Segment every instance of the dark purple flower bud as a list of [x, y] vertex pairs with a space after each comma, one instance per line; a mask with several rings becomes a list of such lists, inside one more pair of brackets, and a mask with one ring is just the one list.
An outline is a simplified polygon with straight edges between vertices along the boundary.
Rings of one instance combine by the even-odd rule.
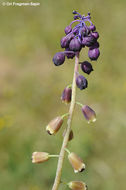
[[86, 37], [82, 38], [82, 39], [81, 43], [82, 47], [86, 47], [85, 46], [87, 40], [84, 38]]
[[91, 63], [87, 62], [89, 61], [85, 61], [81, 63], [81, 67], [82, 71], [88, 74], [90, 74], [93, 70]]
[[60, 43], [62, 48], [65, 48], [69, 46], [69, 41], [67, 37], [68, 36], [66, 36], [62, 38]]
[[68, 34], [72, 31], [72, 27], [69, 25], [65, 28], [65, 31], [64, 29], [66, 36]]
[[72, 89], [68, 87], [66, 87], [63, 92], [61, 98], [62, 101], [67, 104], [71, 102]]
[[74, 20], [78, 19], [79, 17], [80, 16], [76, 15], [74, 16]]
[[90, 31], [95, 31], [96, 29], [95, 25], [91, 25], [88, 27]]
[[85, 118], [88, 122], [89, 124], [91, 122], [95, 122], [96, 120], [96, 115], [95, 111], [88, 106], [86, 105], [85, 104], [82, 108], [82, 112]]
[[61, 39], [61, 46], [62, 48], [66, 48], [69, 47], [70, 40], [75, 36], [71, 33], [72, 34], [69, 34]]
[[84, 45], [88, 47], [92, 46], [96, 41], [96, 39], [92, 36], [86, 36], [88, 37], [84, 37], [82, 40], [81, 44], [84, 46]]
[[81, 36], [83, 37], [87, 35], [87, 29], [86, 28], [82, 28], [81, 31]]
[[[67, 140], [71, 141], [74, 137], [73, 131], [71, 130], [69, 134], [69, 139]], [[66, 133], [66, 129], [65, 129], [62, 136], [64, 137]]]
[[86, 88], [87, 88], [88, 84], [88, 81], [87, 80], [84, 76], [80, 75], [76, 78], [76, 84], [79, 89], [80, 87], [80, 90], [82, 90]]
[[88, 54], [89, 58], [92, 60], [97, 60], [100, 54], [100, 52], [98, 48], [94, 48], [96, 49], [89, 49]]
[[96, 41], [90, 48], [91, 50], [97, 48], [99, 48], [99, 43]]
[[78, 39], [76, 38], [75, 38], [71, 40], [69, 45], [69, 49], [76, 52], [76, 51], [80, 51], [81, 49], [81, 45]]
[[73, 11], [73, 14], [77, 14], [77, 11]]
[[65, 60], [65, 56], [64, 53], [60, 52], [59, 52], [55, 54], [53, 58], [53, 61], [56, 66], [62, 65], [63, 64]]
[[73, 30], [73, 34], [76, 35], [78, 35], [79, 31], [78, 28], [74, 28]]
[[88, 36], [90, 32], [90, 31], [87, 27], [83, 27], [81, 30], [81, 36], [84, 37], [88, 37]]
[[[64, 49], [67, 51], [65, 52], [64, 52], [68, 59], [73, 59], [75, 55], [74, 51], [73, 53], [72, 53], [69, 48]], [[70, 52], [69, 53], [69, 51], [70, 51]]]
[[100, 38], [99, 37], [99, 33], [97, 32], [92, 32], [91, 35], [96, 39]]

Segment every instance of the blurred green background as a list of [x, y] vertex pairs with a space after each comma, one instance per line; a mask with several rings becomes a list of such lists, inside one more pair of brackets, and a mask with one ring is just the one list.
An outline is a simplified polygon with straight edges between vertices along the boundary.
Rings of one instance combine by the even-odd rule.
[[[57, 162], [57, 159], [53, 159], [45, 163], [38, 165], [31, 164], [31, 156], [33, 151], [46, 151], [55, 154], [59, 153], [62, 141], [62, 132], [66, 125], [66, 120], [60, 132], [55, 136], [49, 136], [45, 131], [45, 127], [50, 120], [59, 115], [67, 112], [69, 107], [61, 103], [60, 96], [65, 86], [71, 83], [73, 74], [74, 60], [66, 60], [65, 64], [60, 67], [55, 67], [52, 62], [52, 57], [57, 51], [61, 51], [60, 44], [60, 40], [64, 33], [64, 29], [73, 19], [72, 11], [76, 10], [83, 14], [91, 12], [92, 20], [100, 34], [100, 47], [101, 55], [97, 62], [93, 62], [94, 71], [90, 76], [86, 76], [90, 86], [84, 91], [77, 90], [77, 100], [92, 107], [97, 112], [97, 123], [90, 125], [87, 124], [81, 112], [80, 108], [76, 106], [72, 127], [75, 135], [74, 139], [69, 143], [69, 149], [75, 152], [85, 160], [86, 166], [86, 172], [79, 174], [74, 174], [72, 168], [66, 158], [64, 165], [62, 177], [63, 181], [78, 180], [83, 180], [88, 184], [89, 190], [125, 190], [126, 166], [126, 75], [125, 53], [126, 49], [126, 26], [125, 22], [126, 16], [126, 0], [68, 0], [42, 0], [40, 7], [4, 7], [0, 3], [0, 189], [7, 190], [47, 190], [51, 189], [54, 179]], [[83, 50], [80, 57], [80, 61], [89, 60], [87, 54], [87, 50]], [[67, 190], [67, 186], [61, 185], [59, 189]]]

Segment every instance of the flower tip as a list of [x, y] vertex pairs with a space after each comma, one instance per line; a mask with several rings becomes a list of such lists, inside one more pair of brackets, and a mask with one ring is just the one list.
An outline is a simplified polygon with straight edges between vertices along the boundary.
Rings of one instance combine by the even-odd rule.
[[97, 119], [95, 118], [93, 118], [92, 122], [96, 122]]
[[46, 130], [49, 135], [52, 135], [54, 133], [52, 131], [48, 129], [48, 125], [46, 129]]
[[35, 163], [35, 161], [36, 160], [32, 159], [32, 163]]
[[32, 157], [31, 156], [32, 163], [35, 163], [34, 155], [38, 152], [33, 152]]
[[81, 168], [80, 172], [84, 171], [86, 167], [84, 163], [83, 162], [82, 169]]
[[95, 121], [98, 119], [94, 118], [93, 119], [88, 121], [88, 125], [89, 124], [92, 122], [95, 123], [93, 122], [97, 122]]
[[75, 169], [74, 168], [74, 173], [76, 173], [83, 172], [85, 169], [85, 164], [83, 163], [81, 168], [77, 170]]

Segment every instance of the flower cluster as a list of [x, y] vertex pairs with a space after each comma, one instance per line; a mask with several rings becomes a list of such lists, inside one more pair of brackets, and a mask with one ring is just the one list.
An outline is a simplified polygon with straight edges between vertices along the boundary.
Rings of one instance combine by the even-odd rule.
[[[99, 34], [96, 30], [96, 28], [91, 21], [91, 17], [89, 12], [87, 16], [85, 16], [80, 14], [76, 11], [73, 11], [74, 17], [74, 21], [71, 22], [64, 30], [66, 35], [61, 39], [61, 47], [66, 49], [64, 50], [66, 51], [56, 53], [53, 58], [53, 61], [56, 66], [62, 65], [64, 62], [66, 57], [69, 59], [73, 59], [76, 54], [76, 52], [80, 52], [82, 49], [83, 48], [87, 47], [89, 48], [88, 53], [88, 57], [89, 57], [91, 61], [96, 61], [98, 58], [100, 54], [99, 48], [99, 44], [97, 40], [99, 38]], [[80, 90], [87, 88], [88, 84], [87, 79], [83, 76], [78, 74], [78, 76], [76, 80], [77, 87], [81, 89]], [[93, 68], [90, 62], [86, 61], [79, 63], [81, 64], [81, 68], [83, 72], [89, 75], [93, 70]], [[77, 23], [77, 25], [72, 28], [72, 25], [73, 23]], [[91, 24], [88, 27], [87, 23]]]
[[[85, 89], [88, 85], [88, 81], [84, 76], [79, 74], [78, 69], [74, 71], [73, 84], [65, 87], [62, 93], [61, 97], [61, 101], [66, 104], [72, 103], [70, 105], [69, 112], [58, 116], [51, 120], [46, 127], [46, 130], [49, 135], [56, 135], [57, 133], [63, 125], [65, 117], [68, 116], [68, 127], [64, 130], [63, 137], [64, 138], [63, 145], [61, 149], [60, 155], [52, 155], [46, 152], [33, 152], [32, 157], [32, 163], [42, 163], [49, 160], [52, 157], [59, 157], [59, 164], [63, 163], [60, 159], [64, 158], [65, 150], [68, 154], [68, 159], [75, 173], [81, 172], [85, 170], [85, 164], [83, 160], [79, 156], [73, 152], [70, 152], [67, 148], [67, 143], [73, 139], [74, 135], [70, 125], [72, 119], [72, 115], [71, 110], [73, 111], [75, 103], [81, 106], [81, 110], [83, 115], [88, 123], [96, 121], [96, 115], [94, 110], [87, 105], [84, 105], [80, 103], [75, 101], [75, 96], [76, 86], [81, 90]], [[77, 11], [73, 11], [74, 16], [74, 20], [65, 29], [65, 36], [61, 40], [61, 47], [66, 49], [64, 51], [56, 53], [53, 58], [53, 63], [57, 66], [61, 65], [64, 63], [66, 56], [68, 59], [72, 59], [75, 57], [79, 59], [79, 54], [82, 48], [88, 47], [89, 48], [88, 52], [88, 56], [91, 61], [96, 61], [100, 54], [99, 48], [99, 44], [97, 40], [99, 36], [95, 26], [91, 21], [90, 12], [87, 16], [81, 15]], [[68, 187], [73, 190], [87, 190], [87, 186], [84, 182], [80, 181], [72, 181], [67, 183]], [[80, 62], [75, 60], [75, 66], [80, 64], [80, 67], [83, 72], [89, 75], [93, 70], [92, 64], [87, 61]], [[54, 182], [54, 188], [51, 190], [58, 190], [58, 185], [61, 181], [58, 177], [56, 183], [56, 187]], [[72, 23], [77, 23], [76, 26], [72, 27]], [[57, 172], [56, 178], [58, 175], [61, 176]], [[58, 166], [62, 168], [62, 165]]]

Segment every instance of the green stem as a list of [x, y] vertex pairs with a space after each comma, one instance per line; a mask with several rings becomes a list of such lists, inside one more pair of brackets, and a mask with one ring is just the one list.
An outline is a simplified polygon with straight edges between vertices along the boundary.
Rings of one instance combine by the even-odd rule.
[[49, 157], [52, 157], [50, 158], [55, 157], [59, 157], [59, 155], [49, 155]]
[[82, 107], [83, 107], [83, 104], [79, 103], [81, 102], [76, 102], [76, 104], [77, 104]]
[[61, 115], [62, 119], [70, 114], [68, 113], [63, 114], [62, 117]]
[[71, 129], [71, 125], [73, 116], [73, 112], [75, 107], [76, 89], [76, 76], [78, 71], [79, 57], [79, 53], [76, 53], [75, 60], [74, 74], [73, 76], [72, 91], [72, 98], [69, 110], [69, 115], [67, 123], [67, 127], [66, 132], [64, 137], [62, 146], [61, 148], [59, 157], [57, 167], [56, 175], [55, 180], [53, 185], [52, 190], [58, 190], [60, 182], [61, 182], [61, 176], [63, 164], [64, 159], [65, 155], [65, 149], [67, 146], [69, 138], [70, 131]]
[[70, 153], [70, 152], [66, 147], [65, 150], [69, 155]]
[[66, 185], [68, 185], [68, 183], [61, 180], [60, 183], [62, 183]]
[[71, 88], [72, 86], [72, 84], [70, 84], [66, 87]]

